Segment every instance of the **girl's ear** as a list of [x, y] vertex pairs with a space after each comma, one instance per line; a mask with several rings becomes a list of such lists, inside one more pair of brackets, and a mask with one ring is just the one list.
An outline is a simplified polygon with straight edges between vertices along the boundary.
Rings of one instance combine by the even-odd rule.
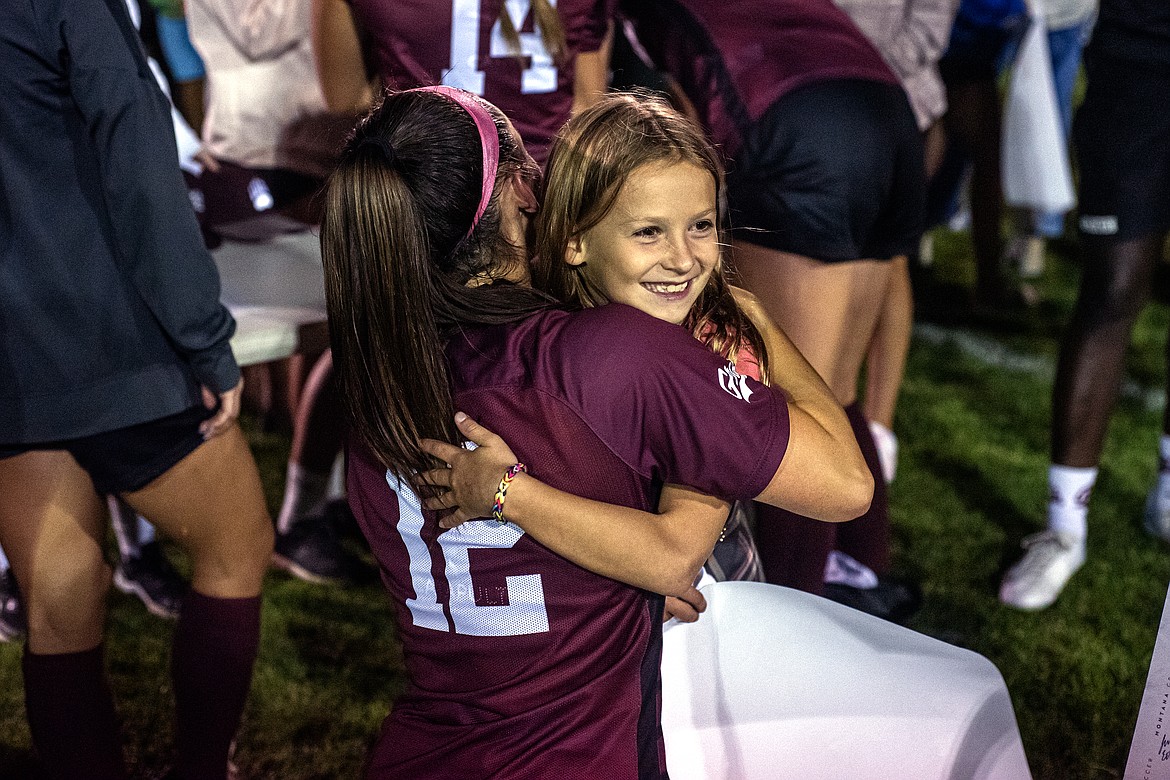
[[539, 208], [539, 204], [533, 190], [532, 183], [529, 179], [520, 173], [516, 173], [510, 179], [516, 201], [518, 206], [521, 211], [527, 214], [536, 214]]
[[579, 235], [570, 239], [566, 247], [565, 254], [565, 263], [571, 266], [577, 266], [585, 264], [585, 259], [584, 236]]

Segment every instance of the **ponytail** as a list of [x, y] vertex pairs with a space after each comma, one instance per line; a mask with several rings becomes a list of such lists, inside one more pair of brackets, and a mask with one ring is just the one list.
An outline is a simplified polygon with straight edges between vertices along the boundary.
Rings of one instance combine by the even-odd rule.
[[424, 437], [453, 441], [456, 436], [442, 339], [435, 321], [427, 234], [413, 196], [398, 173], [373, 160], [367, 152], [352, 165], [337, 172], [328, 188], [321, 234], [331, 335], [340, 390], [350, 427], [371, 454], [399, 474], [412, 474], [430, 467], [417, 442]]
[[[434, 88], [389, 94], [356, 127], [327, 186], [321, 228], [322, 261], [335, 369], [351, 434], [385, 467], [406, 479], [433, 466], [418, 444], [423, 437], [458, 443], [445, 341], [461, 327], [512, 322], [552, 306], [550, 298], [533, 290], [499, 282], [468, 287], [470, 280], [490, 280], [502, 270], [527, 261], [525, 247], [515, 247], [502, 235], [498, 195], [499, 183], [525, 169], [527, 159], [498, 110], [485, 103], [491, 117], [485, 127], [499, 138], [498, 167], [484, 165], [480, 129], [473, 117], [456, 99]], [[485, 168], [497, 171], [486, 206], [483, 197]]]

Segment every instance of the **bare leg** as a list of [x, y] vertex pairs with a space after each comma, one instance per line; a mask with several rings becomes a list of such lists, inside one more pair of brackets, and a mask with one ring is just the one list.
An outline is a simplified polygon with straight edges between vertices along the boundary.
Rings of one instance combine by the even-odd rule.
[[737, 241], [734, 252], [735, 267], [744, 285], [759, 298], [768, 313], [784, 330], [796, 346], [827, 383], [843, 406], [855, 401], [861, 364], [872, 340], [887, 292], [891, 273], [891, 263], [866, 260], [830, 264]]
[[898, 395], [903, 378], [913, 322], [913, 300], [907, 258], [903, 256], [893, 259], [886, 295], [873, 339], [866, 357], [866, 384], [864, 400], [864, 413], [866, 418], [891, 429]]
[[290, 460], [298, 463], [308, 471], [327, 474], [342, 446], [342, 427], [343, 411], [333, 374], [333, 364], [331, 351], [327, 350], [314, 365], [302, 390], [298, 407]]
[[1076, 467], [1093, 467], [1098, 463], [1109, 421], [1120, 388], [1125, 354], [1134, 322], [1149, 298], [1153, 273], [1166, 236], [1158, 235], [1110, 245], [1094, 240], [1085, 240], [1085, 263], [1077, 305], [1063, 341], [1053, 393], [1052, 461], [1057, 464]]
[[1000, 177], [1000, 97], [994, 80], [980, 80], [951, 85], [948, 89], [948, 112], [945, 122], [949, 136], [972, 159], [971, 200], [972, 224], [971, 232], [976, 262], [976, 300], [993, 304], [1006, 294], [1006, 283], [1001, 267], [1002, 243], [1000, 224], [1002, 217], [1002, 191]]
[[272, 526], [265, 504], [257, 470], [246, 442], [238, 427], [233, 425], [228, 431], [204, 443], [168, 471], [140, 490], [122, 496], [130, 505], [185, 548], [192, 557], [193, 568], [192, 588], [207, 596], [233, 598], [258, 596], [272, 546]]
[[[860, 366], [873, 337], [890, 280], [891, 268], [888, 262], [863, 261], [829, 264], [744, 243], [736, 243], [734, 256], [737, 273], [746, 287], [758, 296], [771, 317], [780, 325], [829, 386], [844, 407], [854, 403]], [[757, 541], [769, 582], [796, 586], [814, 593], [822, 592], [826, 553], [836, 546], [838, 526], [765, 512], [757, 525]], [[888, 548], [888, 538], [873, 540], [872, 549], [880, 550]], [[871, 512], [881, 513], [886, 509], [879, 498], [874, 501], [883, 505], [871, 508]], [[784, 520], [769, 527], [767, 517]], [[871, 530], [882, 533], [875, 524]]]
[[50, 775], [115, 780], [125, 777], [117, 720], [104, 668], [102, 638], [110, 571], [102, 555], [105, 510], [88, 476], [65, 451], [36, 451], [0, 460], [0, 538], [25, 599], [29, 637], [23, 661], [27, 718], [34, 743]]
[[185, 780], [218, 777], [226, 775], [230, 746], [239, 725], [250, 684], [252, 669], [259, 645], [261, 584], [273, 547], [273, 528], [264, 503], [255, 463], [238, 426], [234, 426], [206, 442], [143, 489], [124, 495], [125, 500], [188, 549], [193, 561], [192, 588], [185, 599], [175, 634], [172, 655], [172, 673], [176, 706], [176, 755], [174, 775]]

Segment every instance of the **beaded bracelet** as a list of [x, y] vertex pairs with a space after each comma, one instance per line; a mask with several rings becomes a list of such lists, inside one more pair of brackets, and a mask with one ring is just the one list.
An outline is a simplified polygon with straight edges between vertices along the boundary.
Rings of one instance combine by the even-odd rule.
[[509, 486], [518, 473], [527, 473], [527, 468], [523, 463], [517, 462], [506, 471], [498, 486], [494, 499], [492, 510], [492, 516], [494, 520], [501, 523], [506, 522], [503, 515], [503, 508], [507, 490]]

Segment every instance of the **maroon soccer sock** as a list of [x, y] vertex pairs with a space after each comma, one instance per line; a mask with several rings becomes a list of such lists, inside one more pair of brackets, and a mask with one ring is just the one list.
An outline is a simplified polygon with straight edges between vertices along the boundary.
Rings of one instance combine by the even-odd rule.
[[794, 588], [817, 595], [823, 595], [825, 565], [829, 552], [835, 547], [837, 526], [807, 518], [779, 508], [756, 503], [756, 515], [755, 538], [766, 580], [770, 583]]
[[858, 402], [844, 408], [864, 458], [874, 478], [874, 496], [869, 510], [859, 518], [841, 525], [837, 534], [837, 549], [855, 559], [880, 575], [888, 572], [890, 557], [890, 524], [888, 504], [888, 489], [883, 477], [876, 447], [870, 429]]
[[49, 777], [64, 780], [123, 780], [127, 776], [123, 762], [119, 729], [113, 701], [104, 669], [104, 647], [99, 646], [83, 652], [44, 655], [31, 652], [26, 646], [23, 658], [23, 670], [27, 718], [36, 752]]
[[250, 685], [253, 666], [258, 649], [260, 624], [260, 597], [240, 598], [213, 598], [191, 590], [186, 597], [175, 634], [172, 656], [172, 672], [177, 712], [175, 777], [184, 780], [225, 780], [230, 746], [238, 728]]

